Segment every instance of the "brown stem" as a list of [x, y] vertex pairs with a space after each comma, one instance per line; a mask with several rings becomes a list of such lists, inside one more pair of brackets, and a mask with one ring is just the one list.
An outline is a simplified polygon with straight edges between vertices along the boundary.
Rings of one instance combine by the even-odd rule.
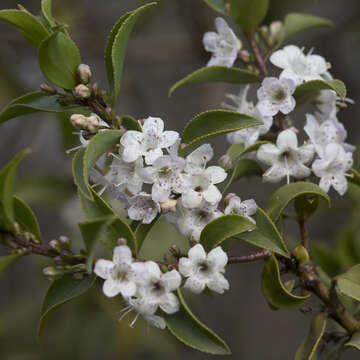
[[262, 53], [257, 43], [255, 38], [254, 33], [249, 33], [247, 35], [250, 46], [254, 54], [257, 65], [258, 65], [261, 77], [263, 78], [267, 77], [268, 73], [264, 58]]
[[259, 260], [264, 260], [268, 258], [272, 255], [271, 251], [267, 250], [262, 250], [257, 252], [246, 255], [236, 256], [230, 256], [227, 263], [231, 264], [242, 263], [251, 262]]
[[308, 230], [306, 225], [305, 220], [300, 218], [298, 221], [300, 232], [302, 244], [306, 249], [309, 253], [310, 251], [310, 240]]

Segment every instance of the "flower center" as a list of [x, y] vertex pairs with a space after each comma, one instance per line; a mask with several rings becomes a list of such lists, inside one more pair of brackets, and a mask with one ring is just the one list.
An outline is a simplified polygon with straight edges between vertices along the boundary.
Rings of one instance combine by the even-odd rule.
[[160, 295], [164, 290], [164, 289], [160, 282], [155, 282], [157, 283], [153, 283], [152, 287], [151, 292], [157, 295]]
[[196, 186], [194, 190], [197, 192], [202, 192], [203, 190], [201, 186], [197, 186], [197, 188]]
[[159, 177], [166, 177], [170, 175], [172, 171], [170, 170], [172, 169], [167, 166], [165, 166], [161, 168], [158, 172]]
[[276, 101], [280, 102], [284, 100], [285, 100], [286, 96], [286, 94], [283, 89], [280, 88], [278, 89], [273, 93], [273, 97]]
[[199, 271], [202, 272], [207, 272], [209, 270], [209, 266], [208, 266], [207, 262], [203, 261], [205, 262], [202, 262], [198, 264], [199, 268]]

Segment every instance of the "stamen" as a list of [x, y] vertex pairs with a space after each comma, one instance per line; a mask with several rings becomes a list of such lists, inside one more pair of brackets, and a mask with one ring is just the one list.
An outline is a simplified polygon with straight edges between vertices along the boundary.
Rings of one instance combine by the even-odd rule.
[[286, 172], [287, 180], [287, 184], [291, 183], [290, 182], [290, 174], [287, 160], [287, 156], [284, 157]]
[[121, 316], [119, 319], [120, 322], [124, 317], [125, 317], [132, 311], [134, 310], [130, 307], [130, 308], [125, 311]]
[[132, 328], [134, 326], [140, 314], [141, 313], [137, 313], [135, 317], [131, 323], [128, 325]]

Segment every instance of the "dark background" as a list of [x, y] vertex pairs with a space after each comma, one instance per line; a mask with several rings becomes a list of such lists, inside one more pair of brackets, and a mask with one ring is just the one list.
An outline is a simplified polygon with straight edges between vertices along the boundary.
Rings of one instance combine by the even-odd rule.
[[[119, 322], [119, 312], [123, 305], [118, 299], [107, 299], [102, 295], [100, 282], [86, 295], [61, 308], [50, 320], [46, 327], [42, 344], [36, 344], [36, 329], [42, 298], [49, 284], [41, 274], [41, 270], [47, 263], [43, 259], [26, 257], [0, 275], [0, 360], [74, 359], [103, 360], [124, 359], [210, 359], [210, 355], [198, 353], [184, 346], [165, 332], [149, 328], [140, 319], [133, 330], [127, 326], [134, 314]], [[199, 85], [181, 89], [169, 100], [166, 93], [174, 82], [206, 64], [209, 55], [203, 50], [201, 38], [203, 33], [212, 29], [216, 14], [200, 0], [162, 0], [157, 10], [138, 26], [130, 41], [126, 61], [123, 91], [117, 112], [141, 118], [151, 115], [163, 118], [167, 129], [181, 130], [186, 122], [199, 112], [219, 107], [230, 87], [224, 84]], [[261, 263], [228, 266], [227, 273], [232, 290], [222, 296], [189, 298], [197, 316], [226, 340], [233, 352], [231, 359], [291, 359], [306, 333], [311, 316], [297, 311], [271, 311], [262, 296], [260, 288]], [[31, 147], [33, 152], [24, 163], [19, 176], [18, 193], [33, 206], [40, 222], [44, 239], [49, 240], [63, 234], [70, 236], [75, 243], [80, 244], [79, 235], [75, 224], [82, 219], [71, 180], [71, 157], [63, 151], [71, 146], [69, 139], [62, 136], [60, 122], [49, 115], [35, 115], [13, 120], [1, 126], [0, 161], [3, 165], [17, 152], [25, 147]], [[312, 30], [293, 39], [293, 43], [306, 49], [315, 48], [314, 52], [322, 55], [333, 65], [331, 72], [346, 83], [350, 97], [357, 102], [360, 94], [359, 66], [360, 62], [360, 2], [356, 0], [320, 0], [316, 1], [270, 0], [272, 19], [281, 19], [285, 12], [298, 10], [330, 18], [336, 25], [331, 29]], [[95, 79], [102, 87], [106, 87], [103, 57], [106, 38], [113, 24], [124, 12], [135, 8], [145, 2], [126, 0], [86, 1], [54, 0], [55, 16], [69, 24], [72, 36], [80, 48], [84, 62], [91, 66]], [[16, 29], [5, 23], [0, 23], [0, 105], [4, 106], [8, 101], [26, 92], [36, 90], [44, 79], [37, 64], [36, 51], [22, 37]], [[351, 216], [348, 209], [349, 197], [341, 199], [333, 192], [334, 205], [330, 212], [322, 213], [310, 223], [312, 239], [332, 243], [341, 227]], [[174, 242], [181, 244], [181, 239], [173, 228], [160, 223], [145, 244], [144, 256], [156, 257], [155, 251], [159, 246], [164, 250]], [[257, 181], [250, 183], [243, 181], [234, 188], [242, 198], [255, 198], [260, 205], [266, 204], [270, 188]], [[349, 142], [355, 143], [359, 138], [359, 106], [355, 105], [341, 112], [340, 118], [349, 130]], [[22, 5], [35, 14], [39, 12], [40, 0], [23, 0]], [[216, 142], [216, 160], [228, 146], [224, 136]], [[1, 0], [0, 9], [16, 8], [17, 0]], [[288, 239], [292, 244], [299, 240], [296, 229], [290, 224]], [[355, 359], [360, 356], [351, 350], [346, 352], [344, 359]], [[304, 114], [297, 118], [299, 128], [304, 123]], [[238, 253], [249, 251], [247, 246], [238, 246]], [[313, 312], [319, 309], [315, 303]]]

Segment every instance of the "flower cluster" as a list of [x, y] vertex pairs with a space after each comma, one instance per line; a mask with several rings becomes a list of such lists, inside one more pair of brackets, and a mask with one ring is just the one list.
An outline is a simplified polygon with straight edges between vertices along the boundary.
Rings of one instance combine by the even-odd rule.
[[212, 250], [207, 254], [201, 244], [197, 244], [189, 250], [188, 257], [182, 257], [179, 261], [179, 271], [174, 269], [163, 273], [157, 263], [153, 261], [142, 262], [133, 258], [130, 248], [125, 245], [115, 246], [112, 261], [101, 259], [96, 262], [94, 271], [96, 275], [105, 280], [103, 284], [103, 293], [110, 298], [121, 294], [127, 305], [123, 310], [122, 318], [132, 311], [136, 311], [136, 315], [130, 326], [132, 326], [140, 315], [151, 325], [162, 329], [166, 327], [164, 319], [159, 313], [173, 314], [180, 309], [180, 302], [174, 291], [180, 287], [182, 281], [180, 273], [186, 278], [184, 287], [197, 294], [201, 293], [206, 287], [215, 292], [220, 294], [229, 289], [229, 284], [223, 275], [228, 259], [227, 254], [219, 247]]

